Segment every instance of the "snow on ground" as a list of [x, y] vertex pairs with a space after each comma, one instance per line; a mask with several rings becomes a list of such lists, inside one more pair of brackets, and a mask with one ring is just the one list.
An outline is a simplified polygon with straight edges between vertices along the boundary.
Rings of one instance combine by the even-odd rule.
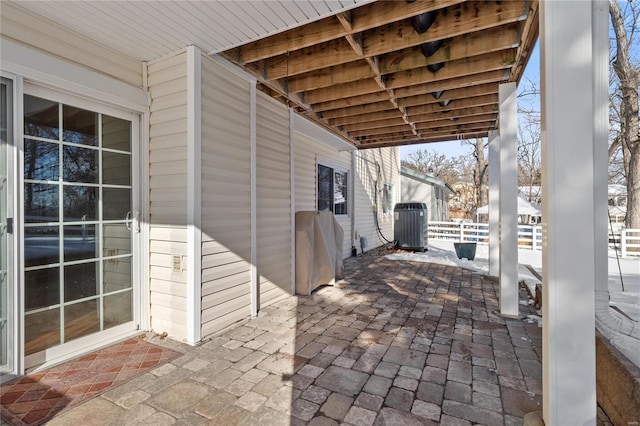
[[[489, 274], [488, 245], [478, 244], [476, 250], [475, 260], [471, 261], [464, 259], [458, 259], [454, 247], [453, 242], [449, 241], [430, 240], [428, 246], [428, 251], [423, 253], [417, 252], [398, 253], [387, 255], [386, 258], [393, 260], [407, 260], [436, 263], [464, 268], [477, 272], [485, 274]], [[531, 294], [535, 294], [535, 285], [540, 284], [540, 280], [524, 265], [530, 265], [541, 275], [541, 251], [519, 249], [519, 266], [518, 271], [519, 277], [519, 281], [524, 281], [529, 288]]]
[[[608, 284], [610, 295], [610, 305], [634, 321], [640, 322], [640, 258], [617, 258], [615, 250], [609, 250], [608, 263]], [[465, 268], [479, 273], [488, 274], [488, 245], [478, 244], [474, 261], [458, 259], [452, 241], [429, 240], [427, 252], [412, 252], [388, 254], [384, 257], [393, 260], [403, 260], [435, 263]], [[531, 294], [535, 294], [535, 285], [542, 283], [525, 265], [529, 266], [542, 276], [542, 252], [538, 250], [518, 249], [519, 261], [519, 281], [523, 281], [529, 288]], [[635, 363], [640, 366], [640, 358], [637, 340], [617, 333], [608, 333], [607, 336], [615, 346], [624, 353]], [[536, 322], [541, 326], [542, 317], [530, 314], [525, 320], [531, 323]]]

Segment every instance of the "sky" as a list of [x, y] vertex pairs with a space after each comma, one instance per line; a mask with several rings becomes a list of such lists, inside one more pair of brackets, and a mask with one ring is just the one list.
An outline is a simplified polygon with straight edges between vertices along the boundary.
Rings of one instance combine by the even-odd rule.
[[[400, 153], [401, 159], [405, 159], [407, 155], [418, 150], [423, 149], [433, 150], [448, 157], [454, 157], [463, 154], [470, 154], [474, 148], [471, 145], [465, 144], [461, 141], [453, 140], [453, 141], [424, 144], [407, 145], [400, 146]], [[539, 43], [538, 41], [535, 46], [523, 75], [519, 90], [528, 79], [536, 84], [538, 88], [540, 87]]]

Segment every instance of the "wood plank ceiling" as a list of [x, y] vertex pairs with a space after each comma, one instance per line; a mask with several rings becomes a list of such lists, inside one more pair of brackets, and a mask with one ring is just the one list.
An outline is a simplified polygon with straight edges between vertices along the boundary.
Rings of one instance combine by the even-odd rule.
[[483, 137], [497, 125], [498, 87], [502, 82], [519, 82], [538, 35], [538, 0], [486, 1], [440, 0], [379, 1], [223, 52], [222, 55], [258, 78], [262, 90], [281, 100], [360, 148], [367, 148]]

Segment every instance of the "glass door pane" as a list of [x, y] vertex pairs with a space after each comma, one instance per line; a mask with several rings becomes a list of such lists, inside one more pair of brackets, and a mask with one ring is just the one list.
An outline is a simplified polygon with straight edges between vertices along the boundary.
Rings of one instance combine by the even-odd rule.
[[13, 139], [12, 124], [13, 120], [12, 101], [12, 84], [10, 80], [3, 78], [0, 83], [0, 374], [12, 373], [15, 369], [13, 357], [14, 352], [13, 327], [15, 319], [13, 309], [13, 283], [11, 245], [12, 240], [9, 232], [12, 225], [9, 221], [12, 215], [11, 210], [11, 181], [9, 162], [10, 156], [10, 145]]
[[29, 355], [133, 321], [132, 274], [133, 257], [132, 196], [132, 123], [123, 119], [25, 94], [24, 99], [25, 152], [24, 158], [25, 266], [25, 355]]

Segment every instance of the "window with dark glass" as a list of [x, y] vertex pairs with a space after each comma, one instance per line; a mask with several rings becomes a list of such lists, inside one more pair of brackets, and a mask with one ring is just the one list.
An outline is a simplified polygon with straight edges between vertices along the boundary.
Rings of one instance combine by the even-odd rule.
[[326, 210], [330, 210], [336, 215], [348, 215], [348, 172], [332, 168], [324, 165], [318, 164], [317, 182], [317, 208], [319, 211]]

